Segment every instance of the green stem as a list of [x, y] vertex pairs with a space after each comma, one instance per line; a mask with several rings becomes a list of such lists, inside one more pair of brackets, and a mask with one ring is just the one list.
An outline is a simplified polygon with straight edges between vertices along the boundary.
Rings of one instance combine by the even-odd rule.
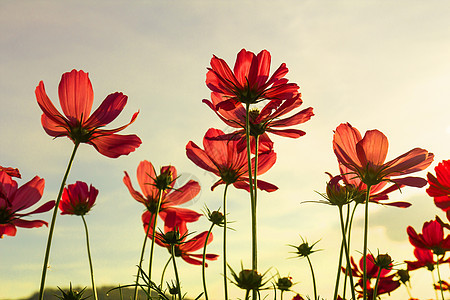
[[[149, 275], [148, 273], [149, 281], [149, 286], [148, 291], [150, 295], [150, 289], [152, 273], [152, 267], [154, 248], [155, 240], [155, 236], [157, 220], [159, 213], [161, 205], [162, 200], [162, 196], [164, 191], [160, 190], [159, 189], [159, 194], [157, 206], [157, 209], [154, 215], [152, 213], [151, 217], [153, 218], [154, 217], [152, 226], [153, 230], [152, 229], [151, 246], [149, 264]], [[150, 227], [150, 223], [149, 221], [149, 225]]]
[[[351, 232], [354, 216], [358, 203], [355, 203], [355, 204], [352, 211], [351, 216], [348, 220], [347, 218], [346, 226], [347, 238], [347, 246], [349, 250], [349, 254], [350, 252], [351, 246], [350, 248], [351, 240]], [[347, 282], [348, 272], [346, 272], [345, 275], [344, 285], [343, 294], [343, 299], [345, 299], [346, 293], [346, 286]], [[351, 267], [350, 262], [347, 262], [347, 270], [351, 271]]]
[[147, 226], [147, 229], [146, 234], [144, 238], [143, 244], [140, 257], [138, 269], [136, 276], [136, 283], [134, 291], [134, 298], [132, 299], [136, 300], [138, 295], [138, 291], [139, 277], [141, 271], [143, 259], [144, 259], [144, 256], [146, 244], [147, 241], [150, 228], [150, 226]]
[[371, 185], [368, 184], [367, 187], [366, 193], [365, 208], [364, 229], [364, 236], [363, 257], [363, 300], [368, 299], [366, 298], [367, 292], [367, 264], [366, 260], [367, 253], [368, 231], [368, 223], [369, 213], [368, 213], [370, 194]]
[[[249, 184], [251, 205], [251, 213], [252, 235], [252, 270], [256, 272], [257, 270], [257, 245], [256, 210], [256, 203], [254, 195], [254, 190], [252, 173], [251, 154], [250, 128], [249, 113], [250, 105], [248, 102], [246, 105], [246, 126], [245, 130], [246, 134], [247, 154], [248, 166]], [[252, 296], [254, 300], [256, 300], [256, 291], [253, 291]]]
[[76, 142], [73, 150], [65, 173], [61, 184], [55, 205], [50, 226], [45, 255], [43, 266], [41, 279], [39, 296], [39, 300], [43, 299], [45, 283], [46, 275], [48, 267], [48, 263], [50, 254], [50, 250], [53, 236], [58, 209], [62, 194], [67, 179], [77, 150], [80, 143]]
[[377, 276], [376, 282], [375, 284], [373, 296], [373, 300], [376, 300], [377, 292], [379, 281], [380, 276], [381, 274], [382, 268], [379, 268], [379, 270]]
[[317, 300], [318, 300], [317, 296], [317, 292], [316, 285], [315, 277], [312, 264], [310, 259], [309, 256], [306, 256], [308, 262], [311, 270], [313, 284], [314, 294], [314, 299]]
[[170, 256], [168, 260], [163, 269], [161, 276], [160, 288], [162, 289], [163, 288], [163, 284], [165, 272], [172, 258], [172, 256]]
[[227, 271], [227, 246], [226, 248], [227, 242], [227, 232], [226, 234], [227, 228], [227, 208], [226, 197], [227, 191], [229, 184], [226, 184], [224, 191], [223, 205], [223, 209], [224, 213], [223, 212], [224, 220], [223, 243], [223, 263], [224, 283], [224, 292], [225, 300], [228, 300], [228, 292]]
[[[434, 286], [436, 283], [436, 282], [433, 271], [432, 270], [430, 271], [433, 283], [433, 286], [434, 288]], [[436, 300], [438, 300], [438, 293], [436, 289], [432, 288], [434, 289], [435, 293]]]
[[84, 215], [81, 215], [82, 220], [84, 225], [86, 235], [87, 251], [90, 269], [91, 279], [92, 287], [94, 298], [94, 300], [98, 300], [97, 293], [94, 278], [94, 274], [92, 261], [90, 249], [89, 237], [87, 224], [85, 220]]
[[[348, 271], [350, 270], [350, 258], [349, 251], [346, 240], [346, 232], [344, 224], [342, 211], [342, 207], [339, 207], [340, 222], [341, 226], [342, 236], [342, 243], [343, 241], [345, 251], [347, 264], [346, 265], [346, 274], [349, 273]], [[357, 299], [356, 298], [354, 287], [353, 277], [351, 273], [350, 271], [350, 276], [349, 275], [351, 288], [352, 297], [353, 299]]]
[[246, 290], [246, 293], [244, 299], [247, 300], [249, 298], [250, 290]]
[[214, 224], [213, 222], [207, 234], [204, 245], [203, 249], [202, 266], [202, 277], [205, 299], [208, 300], [208, 297], [206, 283], [205, 265], [206, 257], [206, 249], [209, 237], [214, 226]]
[[176, 279], [178, 290], [178, 292], [179, 300], [182, 300], [181, 291], [181, 287], [178, 273], [175, 258], [175, 244], [171, 245], [171, 254], [173, 263], [174, 271]]
[[439, 257], [436, 253], [436, 266], [438, 277], [440, 288], [442, 300], [446, 300], [444, 298], [443, 288], [442, 287], [442, 282], [440, 274], [439, 265]]

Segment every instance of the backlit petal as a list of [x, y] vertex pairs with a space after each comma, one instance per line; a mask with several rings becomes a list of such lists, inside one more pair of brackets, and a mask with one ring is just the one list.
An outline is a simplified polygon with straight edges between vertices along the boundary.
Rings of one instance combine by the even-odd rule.
[[58, 89], [61, 107], [65, 115], [71, 120], [81, 120], [86, 121], [89, 117], [93, 102], [93, 89], [87, 73], [81, 71], [74, 70], [63, 74]]

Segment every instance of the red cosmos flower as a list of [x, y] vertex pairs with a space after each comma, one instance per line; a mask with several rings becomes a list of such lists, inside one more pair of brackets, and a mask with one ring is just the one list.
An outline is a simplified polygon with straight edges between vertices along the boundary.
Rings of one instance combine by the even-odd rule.
[[423, 170], [429, 166], [433, 161], [434, 155], [423, 149], [415, 148], [400, 156], [392, 160], [385, 163], [388, 149], [388, 141], [385, 135], [377, 130], [370, 130], [366, 132], [363, 139], [357, 129], [346, 123], [338, 126], [335, 132], [333, 140], [333, 149], [338, 159], [338, 161], [355, 173], [364, 183], [372, 186], [386, 180], [402, 185], [418, 187], [422, 187], [427, 184], [424, 179], [415, 177], [391, 178], [404, 175]]
[[5, 167], [0, 166], [0, 172], [6, 172], [9, 176], [14, 177], [21, 178], [21, 175], [18, 169], [17, 168]]
[[[281, 136], [293, 138], [297, 138], [306, 135], [304, 131], [297, 129], [279, 129], [286, 127], [301, 124], [309, 120], [314, 115], [313, 108], [309, 107], [284, 119], [279, 118], [298, 108], [303, 103], [298, 93], [295, 97], [288, 99], [284, 101], [280, 100], [272, 100], [266, 104], [262, 110], [254, 109], [249, 111], [250, 135], [253, 137], [258, 136], [263, 146], [262, 150], [269, 150], [272, 142], [267, 134], [269, 132]], [[215, 92], [211, 93], [212, 102], [206, 99], [203, 100], [217, 115], [221, 120], [231, 127], [240, 129], [232, 133], [225, 135], [224, 137], [240, 137], [245, 136], [246, 120], [246, 110], [242, 104], [238, 104], [235, 108], [231, 110], [217, 109], [218, 104], [224, 101], [225, 96]], [[254, 137], [251, 142], [254, 144]], [[242, 146], [246, 146], [244, 142]]]
[[34, 205], [41, 199], [45, 184], [45, 180], [37, 176], [36, 176], [31, 180], [18, 188], [18, 184], [5, 171], [0, 171], [0, 239], [4, 235], [15, 236], [17, 231], [16, 227], [31, 228], [36, 228], [44, 225], [48, 226], [48, 223], [42, 220], [25, 220], [24, 217], [34, 214], [45, 212], [51, 210], [55, 205], [55, 201], [49, 201], [32, 211], [27, 213], [18, 213]]
[[134, 122], [139, 112], [135, 112], [129, 124], [115, 129], [108, 130], [100, 128], [111, 122], [120, 114], [127, 102], [127, 96], [117, 92], [107, 96], [103, 102], [91, 116], [91, 110], [93, 102], [93, 89], [87, 73], [81, 71], [73, 70], [63, 74], [59, 86], [59, 96], [61, 107], [65, 116], [58, 111], [46, 94], [43, 81], [40, 82], [35, 91], [38, 103], [43, 112], [41, 119], [42, 126], [48, 135], [55, 137], [67, 136], [75, 143], [87, 143], [93, 145], [96, 150], [107, 157], [116, 158], [122, 155], [127, 155], [141, 145], [141, 140], [135, 135], [121, 135], [115, 134]]
[[[202, 254], [195, 254], [194, 252], [203, 248], [208, 232], [205, 231], [188, 240], [186, 239], [189, 234], [186, 226], [186, 222], [175, 212], [171, 212], [166, 215], [164, 230], [165, 234], [170, 233], [177, 233], [180, 238], [179, 242], [175, 246], [175, 256], [180, 257], [188, 263], [195, 265], [201, 265], [203, 256]], [[171, 245], [165, 242], [165, 240], [161, 233], [155, 233], [155, 243], [171, 251]], [[146, 231], [150, 220], [150, 215], [148, 214], [143, 216], [142, 220], [144, 224], [144, 228]], [[206, 260], [216, 260], [219, 255], [213, 254], [206, 254]], [[213, 234], [211, 233], [208, 239], [208, 245], [213, 241]], [[148, 236], [152, 238], [153, 229], [150, 228]], [[207, 267], [206, 262], [205, 265]]]
[[288, 80], [283, 77], [287, 74], [288, 70], [284, 63], [278, 68], [270, 78], [269, 77], [271, 58], [270, 54], [267, 50], [263, 50], [257, 55], [249, 51], [243, 49], [238, 53], [233, 72], [225, 61], [215, 56], [211, 59], [211, 68], [209, 68], [206, 77], [206, 85], [214, 92], [220, 93], [224, 96], [224, 100], [217, 104], [217, 109], [231, 110], [237, 107], [240, 103], [253, 104], [263, 100], [284, 100], [292, 98], [298, 94], [298, 85], [294, 83], [288, 83]]
[[[378, 284], [377, 295], [379, 295], [392, 292], [400, 286], [400, 282], [393, 280], [395, 273], [389, 274], [392, 270], [382, 269], [380, 273], [379, 283]], [[375, 259], [372, 254], [368, 254], [366, 257], [367, 283], [367, 294], [369, 295], [367, 299], [373, 299], [374, 285], [372, 288], [371, 284], [370, 279], [376, 279], [378, 275], [379, 271], [379, 267], [374, 264]], [[351, 256], [351, 262], [352, 268], [351, 272], [353, 277], [357, 277], [360, 278], [356, 285], [362, 287], [363, 283], [363, 266], [364, 262], [362, 257], [359, 262], [359, 267]], [[359, 294], [358, 298], [363, 298], [363, 291], [356, 290]], [[345, 268], [341, 269], [345, 272]]]
[[[177, 179], [177, 172], [175, 167], [171, 166], [166, 166], [161, 168], [161, 174], [170, 174], [168, 189], [163, 192], [159, 214], [163, 221], [169, 212], [176, 212], [178, 216], [182, 218], [186, 222], [192, 222], [197, 221], [201, 214], [185, 208], [175, 207], [176, 206], [188, 202], [198, 195], [200, 191], [200, 187], [199, 183], [193, 180], [189, 180], [186, 184], [179, 188], [173, 189]], [[143, 195], [132, 187], [131, 179], [126, 171], [123, 180], [133, 198], [146, 206], [147, 210], [144, 214], [152, 214], [156, 213], [159, 196], [159, 189], [156, 182], [158, 177], [152, 164], [145, 160], [140, 162], [137, 169], [137, 179]]]
[[[411, 271], [424, 267], [426, 267], [429, 271], [433, 271], [436, 264], [432, 251], [428, 249], [414, 248], [414, 256], [416, 257], [417, 261], [405, 261], [408, 270]], [[448, 259], [444, 260], [443, 257], [439, 259], [439, 264], [450, 262], [450, 259]]]
[[71, 184], [64, 188], [61, 200], [59, 206], [60, 211], [61, 209], [61, 215], [67, 214], [74, 215], [85, 215], [94, 205], [99, 191], [90, 184], [90, 188], [85, 182], [78, 181], [74, 184]]
[[410, 243], [415, 247], [423, 249], [427, 249], [432, 250], [435, 255], [441, 255], [450, 250], [450, 234], [445, 239], [442, 225], [436, 220], [432, 220], [428, 222], [425, 222], [422, 229], [422, 233], [418, 234], [416, 232], [411, 226], [407, 226], [407, 235], [408, 233]]
[[427, 174], [428, 181], [429, 185], [428, 189], [426, 190], [429, 196], [434, 198], [435, 205], [442, 210], [447, 213], [447, 218], [450, 219], [450, 160], [444, 160], [435, 167], [436, 177], [430, 173]]
[[[205, 135], [203, 141], [204, 150], [191, 141], [186, 146], [186, 151], [188, 158], [201, 168], [213, 173], [221, 178], [211, 187], [212, 191], [217, 186], [221, 184], [232, 184], [237, 188], [249, 191], [248, 166], [247, 154], [246, 149], [239, 149], [238, 145], [241, 141], [237, 140], [222, 140], [217, 138], [224, 135], [221, 130], [210, 128]], [[263, 174], [272, 167], [276, 160], [276, 153], [272, 150], [269, 152], [260, 153], [258, 160], [257, 173], [259, 175]], [[277, 190], [277, 187], [267, 182], [258, 179], [257, 185], [259, 189], [271, 192]], [[252, 166], [254, 166], [254, 162], [252, 158]]]

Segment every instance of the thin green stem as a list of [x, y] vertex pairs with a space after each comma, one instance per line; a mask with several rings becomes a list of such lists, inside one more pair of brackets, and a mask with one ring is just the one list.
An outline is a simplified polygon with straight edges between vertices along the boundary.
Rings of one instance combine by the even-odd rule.
[[161, 276], [160, 286], [161, 290], [163, 288], [163, 284], [165, 272], [172, 258], [172, 256], [170, 256], [168, 260], [163, 269]]
[[445, 300], [444, 297], [443, 289], [442, 284], [441, 275], [440, 277], [439, 262], [439, 257], [436, 253], [436, 266], [438, 277], [439, 283], [441, 294], [442, 300]]
[[[433, 271], [432, 270], [430, 271], [433, 283], [433, 287], [435, 286], [436, 282]], [[436, 289], [434, 289], [435, 293], [436, 300], [438, 300], [438, 293]]]
[[134, 291], [134, 298], [132, 299], [136, 300], [138, 295], [138, 291], [139, 277], [142, 267], [142, 262], [143, 262], [146, 245], [150, 228], [150, 226], [147, 226], [147, 230], [145, 235], [142, 248], [140, 257], [139, 262], [138, 270], [136, 276], [136, 283]]
[[[152, 271], [153, 255], [154, 253], [155, 237], [157, 220], [159, 213], [161, 205], [162, 200], [162, 196], [164, 191], [160, 190], [159, 191], [159, 196], [158, 198], [157, 209], [154, 215], [152, 213], [151, 217], [154, 219], [149, 221], [154, 221], [153, 222], [152, 227], [153, 228], [152, 233], [151, 242], [151, 246], [149, 264], [149, 270], [148, 277], [149, 283], [151, 283]], [[148, 290], [150, 294], [150, 284]], [[149, 223], [148, 227], [149, 225], [150, 227], [150, 222]]]
[[229, 184], [226, 184], [225, 186], [223, 200], [223, 209], [224, 213], [223, 214], [224, 218], [223, 237], [223, 263], [224, 283], [224, 294], [225, 300], [228, 300], [228, 292], [227, 271], [227, 208], [226, 197]]
[[215, 224], [213, 222], [207, 234], [204, 245], [203, 249], [202, 266], [202, 275], [203, 287], [204, 291], [205, 299], [208, 300], [208, 296], [206, 284], [205, 264], [206, 258], [206, 249], [208, 242], [209, 237]]
[[[334, 293], [333, 300], [336, 300], [338, 295], [338, 291], [340, 280], [341, 269], [343, 256], [344, 252], [344, 241], [345, 237], [343, 237], [341, 241], [340, 252], [339, 257], [338, 268], [336, 278], [335, 289]], [[350, 210], [350, 205], [348, 204], [347, 206], [348, 210], [346, 219], [345, 232], [347, 232], [348, 225], [350, 213], [349, 208]]]
[[367, 253], [368, 231], [369, 208], [369, 204], [370, 194], [371, 185], [368, 184], [367, 187], [366, 193], [365, 208], [364, 229], [364, 236], [363, 257], [363, 299], [366, 300], [367, 290], [367, 264], [366, 259]]
[[178, 288], [178, 292], [179, 300], [182, 300], [181, 291], [181, 287], [178, 273], [175, 258], [175, 245], [171, 245], [171, 254], [173, 263], [174, 271], [176, 279], [177, 286]]
[[[354, 216], [358, 203], [355, 203], [355, 204], [352, 211], [351, 216], [350, 218], [347, 218], [346, 226], [347, 238], [347, 247], [349, 250], [349, 254], [350, 252], [351, 246], [350, 248], [351, 240], [351, 232]], [[350, 262], [347, 262], [347, 267], [345, 275], [344, 285], [343, 294], [343, 299], [345, 299], [346, 293], [346, 289], [348, 273], [351, 269]]]
[[309, 264], [312, 276], [313, 285], [314, 293], [314, 299], [317, 300], [318, 300], [317, 296], [317, 292], [316, 285], [315, 277], [312, 264], [310, 259], [309, 256], [306, 256], [307, 260]]
[[45, 255], [43, 266], [41, 279], [39, 296], [39, 300], [43, 300], [44, 291], [46, 276], [47, 271], [51, 245], [54, 231], [57, 213], [63, 190], [71, 168], [77, 150], [80, 143], [76, 142], [73, 150], [65, 173], [59, 190], [53, 213], [49, 231]]
[[97, 292], [94, 279], [94, 274], [92, 261], [90, 249], [89, 237], [87, 224], [85, 220], [84, 215], [81, 215], [82, 220], [84, 225], [86, 236], [87, 251], [89, 263], [91, 278], [92, 287], [94, 298], [94, 300], [96, 300], [98, 299]]
[[245, 296], [244, 299], [247, 300], [249, 298], [250, 290], [246, 290]]
[[[252, 173], [251, 154], [250, 128], [249, 113], [250, 105], [248, 102], [246, 105], [246, 129], [245, 127], [246, 137], [247, 151], [248, 167], [249, 183], [251, 206], [251, 213], [252, 235], [252, 270], [256, 272], [257, 270], [257, 238], [256, 215], [256, 203], [254, 195], [254, 191], [255, 189], [253, 185]], [[256, 300], [256, 293], [255, 290], [252, 294], [253, 299]]]
[[379, 268], [379, 270], [377, 276], [375, 285], [373, 295], [373, 300], [376, 300], [378, 286], [381, 273], [382, 269], [383, 268]]
[[340, 222], [341, 226], [342, 236], [342, 241], [344, 245], [344, 249], [345, 251], [347, 264], [346, 265], [346, 274], [348, 273], [350, 274], [349, 278], [350, 278], [351, 291], [353, 300], [354, 299], [356, 299], [356, 295], [355, 294], [353, 278], [352, 274], [348, 272], [350, 269], [350, 257], [346, 239], [346, 232], [343, 219], [342, 207], [339, 207]]

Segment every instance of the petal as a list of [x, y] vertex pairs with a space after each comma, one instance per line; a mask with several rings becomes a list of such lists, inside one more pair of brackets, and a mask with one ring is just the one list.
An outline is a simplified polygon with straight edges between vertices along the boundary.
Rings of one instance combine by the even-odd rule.
[[153, 165], [149, 161], [145, 160], [139, 163], [137, 170], [137, 179], [142, 192], [147, 200], [146, 202], [154, 200], [156, 202], [159, 197], [159, 192], [158, 188], [154, 185], [156, 176], [155, 170]]
[[201, 168], [207, 171], [209, 171], [219, 176], [220, 176], [218, 172], [217, 167], [215, 164], [205, 151], [197, 146], [196, 144], [191, 141], [186, 145], [186, 154], [189, 159], [195, 164]]
[[385, 135], [381, 132], [377, 130], [370, 130], [365, 133], [365, 135], [363, 139], [357, 143], [356, 148], [357, 153], [359, 161], [361, 162], [362, 166], [370, 165], [375, 166], [379, 166], [383, 165], [387, 155], [388, 149], [388, 141]]
[[51, 118], [44, 114], [42, 114], [41, 119], [41, 123], [44, 129], [47, 134], [54, 137], [69, 136], [69, 128], [67, 124], [65, 123], [60, 122], [56, 122]]
[[88, 119], [90, 114], [93, 102], [93, 89], [87, 73], [82, 71], [72, 70], [71, 72], [65, 73], [62, 76], [58, 90], [61, 107], [65, 115], [72, 121], [76, 120], [80, 121], [84, 121]]
[[141, 145], [141, 141], [139, 137], [135, 135], [127, 135], [111, 134], [106, 135], [97, 136], [88, 142], [90, 144], [94, 146], [98, 152], [108, 157], [112, 158], [116, 158], [122, 155], [127, 155], [132, 152]]
[[423, 149], [418, 148], [414, 148], [406, 153], [386, 163], [387, 167], [383, 172], [392, 176], [396, 176], [408, 174], [419, 171], [423, 170], [429, 166], [433, 161], [435, 155]]
[[3, 238], [3, 235], [14, 236], [15, 236], [17, 231], [16, 227], [12, 224], [7, 223], [5, 224], [0, 224], [0, 238]]
[[16, 215], [24, 216], [29, 215], [46, 212], [54, 208], [56, 201], [52, 200], [47, 202], [36, 209], [32, 211], [25, 214], [18, 214]]
[[166, 220], [168, 214], [172, 214], [173, 213], [175, 214], [181, 219], [185, 222], [188, 223], [197, 221], [202, 215], [192, 210], [184, 208], [176, 207], [170, 207], [163, 209], [160, 213], [160, 217], [164, 220]]
[[286, 129], [280, 130], [270, 129], [266, 129], [266, 131], [280, 136], [292, 138], [298, 138], [305, 135], [307, 133], [303, 131], [296, 129]]
[[65, 119], [61, 114], [55, 107], [51, 101], [48, 97], [45, 91], [45, 89], [43, 81], [40, 81], [39, 85], [36, 87], [35, 92], [38, 104], [42, 110], [45, 115], [53, 121], [58, 123], [62, 121], [62, 119]]
[[34, 178], [25, 184], [20, 187], [15, 194], [12, 200], [12, 211], [18, 211], [26, 209], [38, 202], [42, 196], [45, 184], [45, 180], [37, 176], [34, 177]]
[[271, 60], [271, 56], [269, 52], [267, 50], [263, 50], [257, 55], [256, 59], [257, 63], [257, 75], [255, 81], [255, 85], [258, 86], [263, 86], [267, 81], [269, 77]]
[[174, 190], [165, 196], [164, 206], [171, 206], [183, 204], [191, 200], [198, 195], [201, 189], [199, 183], [193, 180], [190, 180], [189, 182], [184, 185], [180, 188], [178, 188]]
[[257, 73], [258, 69], [257, 68], [256, 55], [253, 53], [244, 49], [242, 49], [238, 54], [234, 67], [234, 71], [235, 77], [239, 83], [241, 88], [248, 85], [252, 86], [257, 77]]
[[313, 109], [314, 108], [310, 107], [306, 109], [305, 109], [294, 115], [285, 119], [277, 120], [274, 121], [270, 123], [270, 127], [284, 127], [296, 125], [301, 124], [310, 120], [313, 115], [314, 117]]
[[36, 228], [44, 226], [42, 225], [48, 226], [48, 224], [46, 221], [40, 220], [29, 220], [17, 219], [13, 221], [13, 224], [18, 227], [27, 228]]
[[[204, 245], [207, 237], [208, 233], [207, 231], [204, 231], [183, 244], [182, 243], [179, 247], [181, 251], [186, 253], [189, 252], [193, 252], [203, 248]], [[213, 240], [213, 235], [212, 232], [208, 238], [207, 244], [209, 245]]]
[[333, 138], [333, 149], [339, 161], [348, 168], [353, 171], [357, 171], [355, 170], [362, 167], [357, 155], [356, 148], [356, 144], [362, 139], [359, 131], [348, 123], [337, 126]]
[[131, 180], [127, 172], [124, 172], [125, 174], [123, 181], [126, 186], [128, 189], [132, 197], [139, 202], [144, 204], [146, 203], [145, 199], [139, 192], [134, 189], [132, 185]]
[[89, 118], [84, 125], [89, 128], [96, 128], [108, 124], [114, 120], [122, 111], [127, 102], [128, 97], [121, 93], [117, 92], [112, 94], [108, 95], [102, 103]]

